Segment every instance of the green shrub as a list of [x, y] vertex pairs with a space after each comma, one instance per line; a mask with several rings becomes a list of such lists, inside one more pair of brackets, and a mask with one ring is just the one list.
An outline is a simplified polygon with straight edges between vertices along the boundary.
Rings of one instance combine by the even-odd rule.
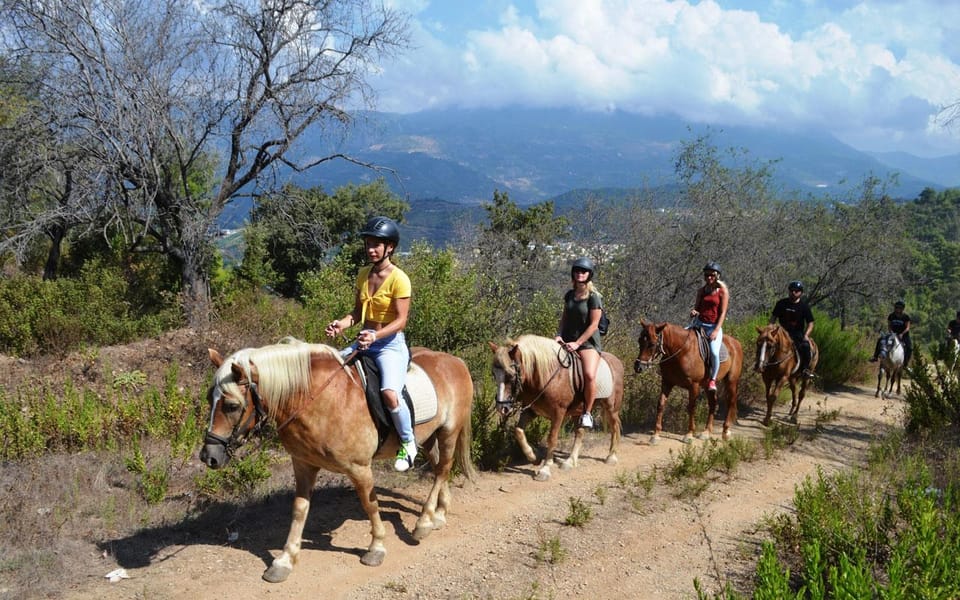
[[815, 309], [815, 325], [812, 337], [819, 348], [819, 360], [816, 368], [818, 388], [830, 387], [861, 379], [867, 357], [863, 349], [863, 334], [858, 330], [841, 328], [841, 322]]
[[118, 267], [104, 267], [96, 260], [85, 263], [78, 277], [45, 281], [35, 276], [22, 276], [0, 279], [0, 352], [20, 356], [29, 356], [43, 353], [64, 354], [86, 345], [111, 345], [150, 335], [154, 335], [181, 323], [179, 311], [172, 302], [149, 307], [150, 312], [138, 312], [130, 301], [134, 292]]
[[956, 430], [960, 425], [960, 365], [946, 349], [937, 349], [930, 358], [920, 348], [916, 348], [908, 368], [912, 384], [906, 388], [905, 399], [907, 406], [907, 430], [914, 434], [925, 430], [936, 434], [950, 428]]

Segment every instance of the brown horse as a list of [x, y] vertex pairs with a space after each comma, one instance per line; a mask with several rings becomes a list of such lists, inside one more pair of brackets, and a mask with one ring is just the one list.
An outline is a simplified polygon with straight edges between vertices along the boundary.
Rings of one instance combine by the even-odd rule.
[[[199, 458], [211, 468], [219, 468], [228, 462], [231, 452], [269, 418], [276, 422], [279, 438], [292, 460], [295, 477], [295, 493], [292, 522], [282, 554], [275, 558], [262, 577], [274, 583], [287, 579], [297, 561], [311, 496], [319, 469], [345, 474], [352, 482], [371, 524], [372, 542], [360, 562], [376, 567], [385, 559], [385, 527], [380, 517], [371, 464], [374, 458], [392, 458], [400, 445], [395, 431], [380, 446], [376, 426], [366, 402], [364, 389], [353, 369], [345, 366], [336, 349], [325, 345], [296, 342], [242, 350], [225, 359], [215, 350], [208, 351], [217, 370], [208, 397], [211, 411], [209, 425]], [[445, 524], [450, 498], [448, 480], [455, 460], [468, 479], [474, 479], [477, 473], [470, 459], [473, 386], [469, 371], [463, 361], [451, 355], [420, 349], [414, 351], [407, 386], [416, 405], [418, 398], [427, 397], [429, 410], [418, 411], [417, 418], [428, 419], [415, 425], [416, 440], [426, 449], [433, 467], [433, 485], [424, 504], [412, 536], [418, 541]], [[410, 385], [418, 381], [417, 394]]]
[[[503, 421], [519, 410], [520, 416], [514, 430], [514, 434], [524, 454], [531, 463], [537, 464], [537, 456], [525, 437], [524, 428], [535, 416], [542, 416], [552, 421], [545, 456], [535, 469], [535, 480], [546, 481], [551, 477], [550, 468], [558, 442], [558, 437], [564, 417], [576, 418], [583, 414], [583, 396], [575, 384], [578, 379], [579, 359], [550, 338], [527, 334], [500, 346], [489, 344], [494, 355], [492, 369], [497, 388], [496, 402]], [[597, 378], [597, 405], [602, 407], [605, 422], [611, 433], [609, 452], [605, 462], [613, 466], [618, 460], [616, 455], [621, 435], [620, 411], [624, 392], [623, 364], [616, 356], [603, 351]], [[577, 426], [572, 450], [566, 460], [560, 463], [561, 470], [577, 466], [583, 439], [583, 428]]]
[[[688, 391], [688, 431], [682, 440], [687, 444], [695, 438], [695, 410], [701, 387], [706, 387], [708, 376], [704, 359], [700, 353], [697, 331], [669, 323], [656, 324], [641, 322], [641, 332], [638, 339], [639, 353], [634, 366], [637, 373], [651, 366], [659, 366], [661, 378], [661, 389], [655, 427], [649, 443], [654, 444], [659, 443], [663, 414], [668, 396], [676, 385]], [[739, 341], [732, 336], [723, 335], [723, 344], [727, 350], [728, 358], [721, 363], [717, 381], [724, 384], [728, 401], [727, 414], [723, 424], [722, 439], [729, 440], [737, 415], [738, 387], [742, 369], [743, 352]], [[705, 439], [712, 436], [714, 416], [717, 408], [717, 392], [707, 391], [708, 411], [706, 426], [698, 438]]]
[[[776, 323], [757, 328], [758, 333], [756, 361], [754, 370], [760, 373], [765, 385], [767, 409], [763, 424], [768, 426], [771, 422], [773, 405], [779, 395], [784, 384], [788, 383], [791, 390], [792, 400], [788, 418], [796, 424], [800, 406], [804, 398], [809, 380], [799, 370], [799, 357], [792, 339], [785, 329]], [[818, 362], [819, 352], [815, 343], [811, 338], [811, 360], [808, 369], [813, 372]]]

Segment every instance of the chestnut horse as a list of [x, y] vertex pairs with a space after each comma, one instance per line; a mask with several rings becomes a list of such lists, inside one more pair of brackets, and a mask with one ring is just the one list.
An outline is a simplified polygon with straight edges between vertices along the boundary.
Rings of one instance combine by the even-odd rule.
[[[535, 480], [548, 481], [561, 426], [565, 417], [576, 418], [582, 415], [584, 407], [582, 393], [576, 390], [575, 380], [579, 379], [579, 358], [566, 350], [553, 339], [530, 334], [526, 334], [501, 346], [489, 343], [493, 354], [492, 373], [497, 386], [496, 405], [503, 421], [519, 410], [520, 416], [514, 428], [514, 434], [526, 458], [532, 463], [537, 464], [536, 454], [527, 441], [524, 428], [535, 416], [542, 416], [552, 421], [545, 456], [535, 469]], [[621, 431], [620, 413], [624, 389], [623, 364], [616, 356], [603, 351], [597, 378], [597, 405], [601, 406], [611, 438], [606, 464], [616, 464]], [[559, 464], [562, 470], [577, 466], [583, 439], [583, 428], [576, 426], [573, 447], [567, 459]]]
[[[650, 440], [650, 444], [658, 444], [662, 428], [662, 420], [667, 398], [674, 387], [678, 386], [688, 391], [688, 431], [682, 441], [689, 444], [695, 436], [695, 410], [701, 387], [705, 388], [709, 377], [700, 351], [697, 331], [669, 323], [652, 324], [641, 321], [641, 332], [638, 338], [639, 353], [634, 365], [635, 372], [639, 373], [651, 366], [659, 366], [661, 378], [661, 389], [654, 432]], [[727, 413], [723, 425], [722, 439], [729, 440], [737, 415], [738, 387], [742, 369], [743, 352], [739, 340], [725, 334], [722, 339], [729, 357], [721, 363], [717, 380], [724, 385], [728, 402]], [[717, 407], [717, 393], [708, 391], [708, 414], [705, 428], [698, 438], [705, 439], [712, 436], [714, 417]]]
[[[901, 392], [901, 381], [904, 364], [904, 348], [897, 334], [893, 332], [887, 332], [880, 340], [878, 383], [875, 397], [885, 396], [893, 392], [894, 383], [896, 383], [896, 392], [898, 396]], [[886, 385], [880, 386], [885, 373], [886, 375]]]
[[[789, 384], [791, 392], [791, 407], [787, 417], [796, 424], [800, 406], [805, 396], [810, 377], [804, 377], [799, 368], [800, 359], [792, 339], [787, 331], [778, 324], [774, 323], [761, 327], [756, 327], [758, 332], [756, 361], [754, 370], [760, 373], [765, 386], [767, 411], [762, 424], [766, 426], [771, 423], [773, 406], [779, 395], [784, 384]], [[815, 342], [811, 338], [811, 360], [807, 370], [814, 371], [819, 361], [819, 351]]]
[[[208, 352], [217, 370], [208, 395], [211, 410], [209, 424], [200, 458], [210, 468], [220, 468], [228, 462], [232, 451], [271, 418], [276, 424], [279, 438], [292, 460], [295, 482], [292, 520], [284, 549], [262, 576], [266, 581], [275, 582], [286, 580], [298, 558], [312, 491], [320, 468], [345, 475], [352, 481], [371, 526], [372, 542], [360, 562], [378, 567], [385, 558], [385, 527], [380, 517], [371, 464], [374, 458], [392, 458], [400, 446], [395, 432], [391, 432], [380, 446], [378, 431], [365, 399], [365, 392], [353, 368], [345, 365], [337, 350], [327, 345], [293, 342], [242, 350], [224, 359], [215, 349]], [[445, 524], [450, 498], [448, 480], [455, 460], [469, 480], [477, 476], [470, 458], [473, 385], [468, 368], [458, 357], [419, 348], [412, 352], [412, 371], [423, 384], [417, 396], [431, 397], [430, 385], [435, 393], [435, 416], [414, 426], [418, 443], [424, 447], [433, 467], [433, 483], [412, 535], [418, 541]]]

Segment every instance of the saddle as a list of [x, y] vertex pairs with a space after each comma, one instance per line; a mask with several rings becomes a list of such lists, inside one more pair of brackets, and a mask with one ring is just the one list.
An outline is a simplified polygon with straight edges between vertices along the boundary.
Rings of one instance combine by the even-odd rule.
[[[695, 328], [700, 356], [704, 362], [705, 368], [708, 372], [711, 367], [711, 358], [712, 358], [709, 347], [709, 340], [702, 329], [698, 327]], [[721, 363], [726, 362], [729, 358], [729, 352], [725, 344], [721, 344], [719, 355], [719, 359]]]
[[[346, 364], [354, 366], [364, 388], [368, 407], [378, 433], [378, 448], [383, 445], [390, 433], [396, 430], [380, 392], [380, 371], [375, 359], [369, 356], [358, 353]], [[409, 407], [411, 418], [411, 423], [417, 424], [414, 405], [406, 384], [401, 393], [401, 399]]]

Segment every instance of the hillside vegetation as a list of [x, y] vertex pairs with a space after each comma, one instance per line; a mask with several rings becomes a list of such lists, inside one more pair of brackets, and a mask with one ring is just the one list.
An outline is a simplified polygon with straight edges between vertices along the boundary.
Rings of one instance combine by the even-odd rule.
[[[478, 228], [462, 230], [458, 245], [444, 248], [416, 243], [398, 261], [414, 283], [414, 306], [407, 332], [410, 343], [453, 353], [467, 361], [477, 390], [473, 419], [475, 461], [484, 469], [499, 469], [515, 458], [513, 442], [492, 416], [488, 341], [555, 330], [563, 291], [569, 286], [569, 260], [590, 255], [598, 264], [597, 282], [613, 324], [604, 346], [630, 364], [639, 320], [685, 322], [705, 261], [719, 261], [733, 298], [725, 334], [741, 339], [750, 364], [756, 329], [790, 280], [802, 279], [818, 319], [814, 337], [825, 352], [817, 385], [827, 387], [863, 379], [874, 339], [896, 299], [906, 300], [916, 351], [905, 434], [876, 448], [876, 477], [817, 481], [798, 493], [798, 516], [780, 523], [759, 563], [756, 590], [729, 590], [729, 595], [833, 597], [854, 574], [860, 590], [898, 589], [908, 597], [935, 587], [950, 598], [955, 580], [916, 581], [903, 573], [931, 573], [954, 565], [934, 539], [957, 540], [955, 433], [959, 406], [955, 370], [945, 365], [940, 341], [958, 295], [960, 190], [929, 191], [907, 204], [886, 197], [882, 180], [865, 179], [855, 196], [814, 203], [777, 198], [768, 167], [699, 139], [683, 144], [675, 165], [682, 184], [672, 206], [640, 196], [609, 206], [588, 199], [580, 212], [560, 215], [551, 203], [520, 207], [499, 191], [484, 208], [486, 218]], [[0, 343], [8, 373], [0, 381], [0, 435], [3, 466], [2, 537], [10, 541], [0, 552], [0, 580], [5, 588], [39, 596], [51, 594], [50, 574], [70, 567], [68, 555], [93, 542], [109, 554], [118, 534], [173, 521], [186, 524], [206, 506], [243, 506], [286, 484], [271, 476], [270, 465], [282, 458], [271, 435], [241, 453], [227, 470], [205, 471], [193, 460], [206, 426], [207, 346], [226, 352], [271, 343], [287, 335], [323, 342], [325, 325], [351, 308], [353, 279], [362, 256], [354, 233], [371, 213], [401, 218], [409, 207], [378, 182], [334, 192], [289, 188], [263, 198], [244, 233], [243, 261], [228, 269], [215, 253], [210, 259], [213, 307], [208, 328], [186, 329], [176, 269], [158, 257], [134, 253], [122, 240], [75, 236], [65, 242], [56, 280], [35, 277], [46, 255], [39, 237], [32, 259], [8, 264], [9, 276], [0, 281]], [[624, 427], [636, 431], [650, 428], [659, 385], [655, 377], [630, 377], [625, 398]], [[846, 514], [822, 514], [839, 498], [876, 498], [877, 503]], [[760, 382], [751, 374], [743, 384], [742, 411], [761, 401]], [[536, 420], [527, 434], [535, 441], [545, 434], [545, 425]], [[923, 565], [914, 560], [921, 549], [931, 559]]]

